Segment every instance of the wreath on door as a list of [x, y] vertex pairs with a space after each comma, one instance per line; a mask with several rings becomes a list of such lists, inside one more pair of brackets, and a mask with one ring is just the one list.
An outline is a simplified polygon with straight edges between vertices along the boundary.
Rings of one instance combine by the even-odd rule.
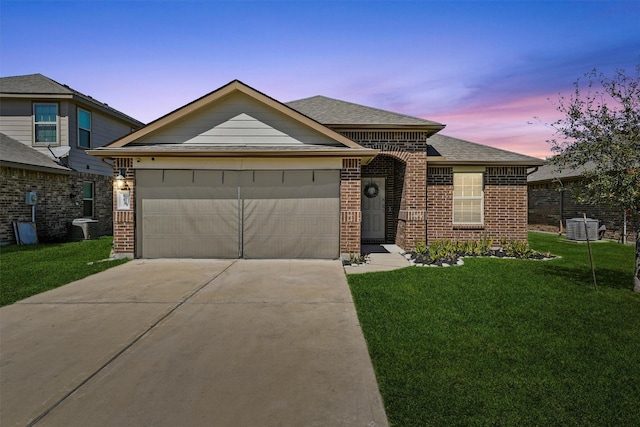
[[378, 196], [379, 192], [379, 188], [378, 184], [374, 182], [369, 182], [371, 183], [366, 184], [364, 188], [363, 193], [367, 198], [374, 198]]

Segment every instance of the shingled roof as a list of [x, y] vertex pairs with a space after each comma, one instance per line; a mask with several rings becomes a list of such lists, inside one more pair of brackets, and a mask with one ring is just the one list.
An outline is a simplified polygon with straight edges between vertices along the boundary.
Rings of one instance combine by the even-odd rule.
[[593, 170], [597, 167], [594, 162], [589, 161], [584, 165], [578, 168], [568, 167], [560, 168], [559, 166], [551, 164], [546, 164], [540, 167], [535, 171], [532, 172], [527, 178], [528, 183], [535, 183], [547, 181], [551, 181], [565, 179], [578, 178], [582, 176], [584, 172]]
[[[474, 165], [511, 165], [534, 166], [544, 165], [544, 161], [541, 159], [483, 145], [444, 135], [436, 134], [427, 139], [428, 145], [427, 155], [435, 162], [431, 165], [440, 164], [454, 164], [461, 165], [465, 164]], [[441, 161], [436, 158], [441, 156]]]
[[4, 134], [0, 133], [0, 163], [4, 166], [24, 169], [45, 171], [53, 173], [66, 173], [71, 172], [71, 169], [58, 164], [44, 154]]
[[313, 119], [327, 126], [366, 127], [389, 128], [423, 128], [436, 131], [441, 130], [445, 125], [432, 121], [379, 109], [321, 96], [312, 97], [284, 103], [288, 106]]
[[12, 76], [0, 78], [0, 96], [23, 95], [58, 95], [61, 97], [74, 97], [85, 103], [93, 105], [109, 113], [137, 126], [142, 126], [143, 123], [91, 97], [60, 83], [41, 74], [29, 74], [31, 75]]

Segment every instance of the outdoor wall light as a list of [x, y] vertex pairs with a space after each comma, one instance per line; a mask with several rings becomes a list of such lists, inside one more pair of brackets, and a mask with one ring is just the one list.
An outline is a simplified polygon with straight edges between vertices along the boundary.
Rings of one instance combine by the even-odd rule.
[[120, 189], [124, 187], [123, 186], [127, 183], [125, 183], [125, 179], [123, 175], [120, 174], [115, 177], [116, 186]]
[[126, 182], [125, 176], [123, 176], [127, 173], [125, 169], [120, 169], [119, 173], [115, 178], [115, 182], [118, 189], [129, 188]]

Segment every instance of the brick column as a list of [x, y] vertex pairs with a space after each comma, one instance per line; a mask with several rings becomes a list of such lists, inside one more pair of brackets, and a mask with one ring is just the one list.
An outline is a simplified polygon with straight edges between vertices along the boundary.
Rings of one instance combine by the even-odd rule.
[[[117, 188], [114, 188], [113, 196], [113, 229], [114, 241], [111, 256], [117, 258], [134, 258], [135, 253], [135, 171], [133, 168], [133, 158], [116, 158], [114, 161], [114, 169], [113, 174], [114, 178], [119, 174], [123, 168], [125, 171], [125, 179], [130, 191], [130, 210], [117, 210]], [[114, 187], [116, 184], [114, 179]]]
[[404, 221], [404, 250], [410, 250], [414, 248], [416, 242], [426, 242], [426, 204], [427, 200], [426, 193], [426, 152], [412, 152], [406, 159], [406, 166], [404, 182], [404, 200], [399, 213], [399, 219]]
[[340, 241], [340, 249], [341, 255], [356, 254], [360, 254], [361, 250], [361, 159], [344, 159], [341, 171], [341, 181], [340, 186], [341, 208]]

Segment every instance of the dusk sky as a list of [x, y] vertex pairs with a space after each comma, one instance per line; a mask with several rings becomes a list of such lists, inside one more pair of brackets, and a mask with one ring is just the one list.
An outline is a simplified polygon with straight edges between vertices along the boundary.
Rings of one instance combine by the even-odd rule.
[[147, 123], [237, 78], [281, 102], [321, 95], [446, 123], [443, 134], [543, 158], [551, 154], [546, 140], [554, 136], [546, 124], [559, 117], [552, 102], [562, 94], [571, 94], [573, 81], [594, 68], [607, 74], [620, 67], [631, 73], [640, 60], [640, 1], [295, 1], [58, 1], [0, 0], [0, 76], [41, 73]]

